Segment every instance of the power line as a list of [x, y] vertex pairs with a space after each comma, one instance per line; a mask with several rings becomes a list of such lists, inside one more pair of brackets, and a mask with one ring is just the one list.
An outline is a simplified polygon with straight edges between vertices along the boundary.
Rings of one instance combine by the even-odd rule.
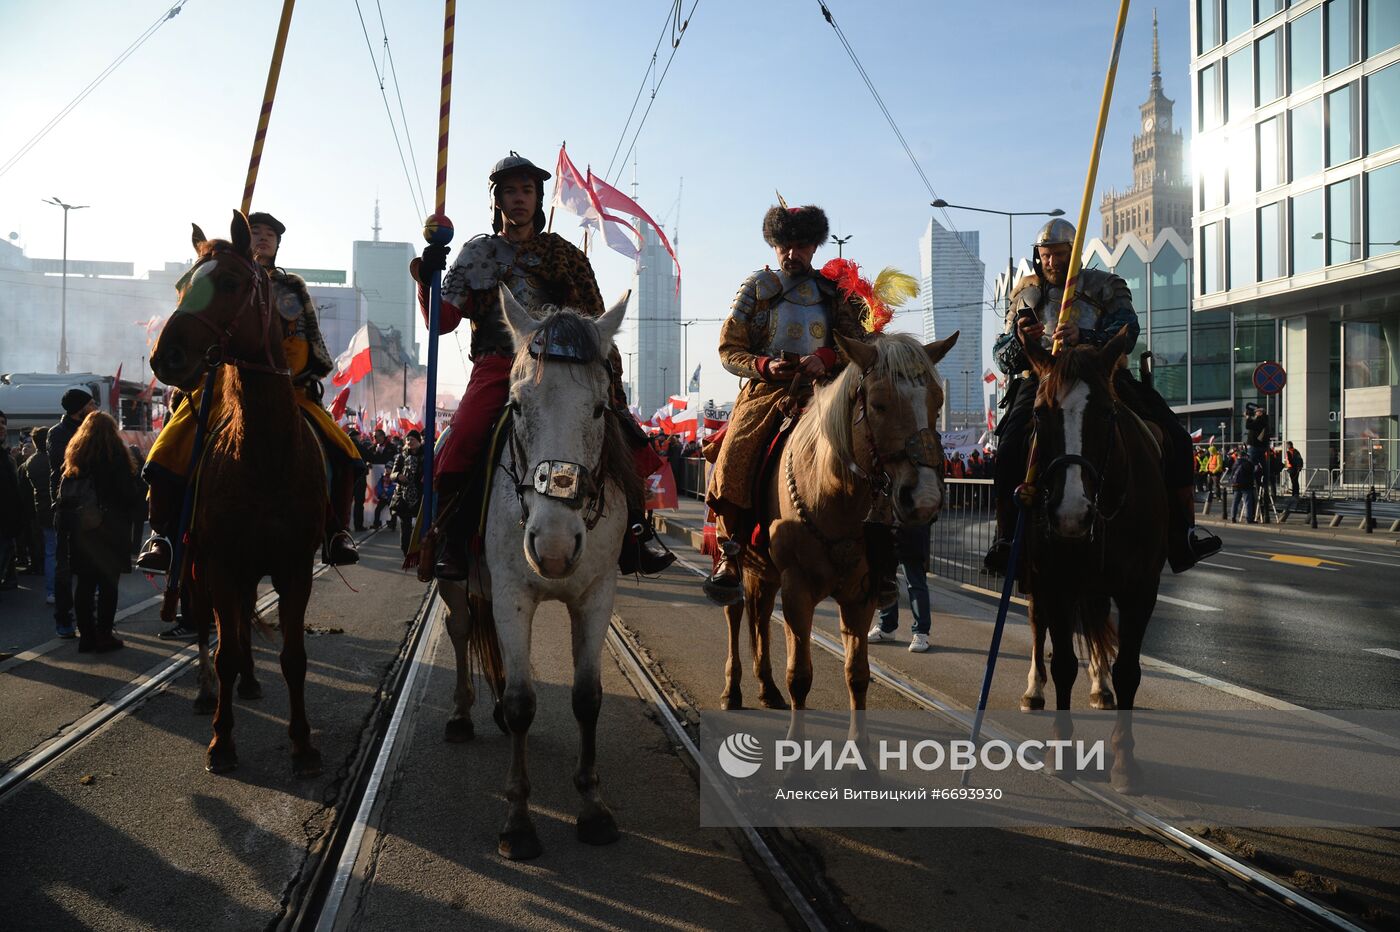
[[652, 54], [644, 72], [628, 116], [611, 157], [606, 170], [603, 174], [604, 180], [610, 175], [622, 143], [625, 138], [648, 77], [654, 70], [660, 45], [665, 36], [668, 26], [672, 28], [674, 37], [674, 22], [679, 16], [681, 0], [673, 0], [672, 6], [665, 19]]
[[153, 23], [76, 96], [33, 136], [20, 147], [0, 168], [0, 177], [5, 174], [32, 149], [128, 58], [133, 54], [166, 22], [178, 15], [188, 0], [179, 0]]
[[376, 0], [379, 16], [384, 37], [384, 48], [400, 111], [401, 122], [405, 129], [405, 137], [413, 167], [413, 176], [417, 186], [420, 203], [426, 207], [428, 202], [421, 185], [421, 174], [412, 143], [412, 134], [407, 131], [408, 124], [391, 48], [387, 36], [387, 29], [384, 22], [380, 0]]
[[[414, 185], [413, 177], [407, 164], [384, 86], [383, 76], [380, 71], [360, 6], [359, 0], [354, 1], [371, 60], [389, 121], [400, 160], [416, 211], [419, 216], [428, 216]], [[408, 128], [405, 124], [405, 136]]]
[[[617, 177], [613, 178], [611, 183], [616, 184], [620, 179], [620, 175], [637, 142], [638, 138], [676, 54], [686, 30], [700, 0], [694, 0], [689, 13], [673, 33], [672, 50], [665, 67], [653, 88], [648, 105], [638, 123], [627, 151], [618, 167]], [[679, 15], [679, 0], [677, 0], [676, 14]]]

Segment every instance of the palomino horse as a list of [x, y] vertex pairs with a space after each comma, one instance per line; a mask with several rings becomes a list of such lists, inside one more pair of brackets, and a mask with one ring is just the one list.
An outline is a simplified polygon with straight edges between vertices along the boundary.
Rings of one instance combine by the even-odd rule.
[[243, 698], [257, 698], [261, 691], [253, 677], [251, 633], [258, 582], [268, 575], [279, 596], [279, 616], [282, 635], [281, 664], [289, 695], [289, 729], [294, 774], [301, 777], [318, 774], [321, 754], [313, 745], [304, 706], [305, 654], [303, 624], [312, 585], [313, 563], [323, 535], [327, 492], [322, 455], [312, 431], [299, 412], [283, 352], [267, 275], [252, 257], [247, 219], [235, 210], [229, 241], [207, 239], [196, 225], [192, 234], [198, 259], [179, 285], [179, 304], [163, 330], [151, 359], [152, 370], [162, 382], [188, 390], [200, 384], [210, 365], [221, 365], [220, 387], [210, 409], [211, 437], [204, 458], [193, 519], [191, 597], [200, 635], [201, 693], [195, 708], [206, 709], [210, 691], [207, 635], [209, 610], [217, 620], [218, 644], [214, 665], [219, 689], [205, 769], [218, 774], [235, 768], [238, 761], [232, 736], [234, 679]]
[[761, 705], [772, 708], [786, 707], [770, 671], [769, 625], [777, 594], [781, 591], [787, 638], [787, 687], [794, 711], [803, 709], [812, 683], [811, 632], [816, 605], [829, 596], [838, 602], [851, 711], [863, 711], [870, 678], [866, 640], [876, 606], [877, 585], [867, 561], [864, 525], [877, 494], [888, 496], [895, 516], [905, 523], [929, 523], [938, 513], [943, 503], [943, 450], [935, 424], [944, 396], [935, 367], [957, 340], [958, 333], [926, 346], [906, 334], [880, 334], [867, 343], [835, 337], [851, 362], [828, 386], [818, 386], [808, 410], [800, 418], [762, 494], [770, 544], [766, 556], [749, 547], [744, 557], [744, 600], [724, 609], [730, 633], [722, 709], [742, 709], [740, 633], [747, 612]]
[[[1027, 357], [1041, 380], [1035, 406], [1035, 441], [1040, 468], [1038, 493], [1027, 522], [1025, 572], [1034, 653], [1023, 708], [1033, 708], [1044, 682], [1043, 639], [1048, 629], [1052, 645], [1051, 671], [1056, 693], [1055, 736], [1068, 739], [1072, 734], [1071, 693], [1078, 671], [1073, 638], [1077, 626], [1098, 658], [1114, 657], [1111, 676], [1119, 710], [1111, 742], [1114, 751], [1113, 784], [1125, 793], [1138, 790], [1139, 774], [1134, 760], [1131, 713], [1141, 678], [1140, 648], [1156, 602], [1161, 571], [1165, 561], [1168, 505], [1162, 477], [1161, 448], [1152, 431], [1118, 399], [1112, 385], [1113, 373], [1132, 341], [1125, 329], [1101, 348], [1077, 347], [1053, 358], [1037, 342], [1027, 348]], [[1117, 605], [1119, 622], [1116, 637], [1109, 616], [1110, 600]]]
[[627, 296], [595, 322], [568, 309], [552, 309], [544, 320], [534, 319], [503, 286], [499, 294], [517, 351], [510, 383], [511, 422], [491, 486], [481, 556], [468, 583], [441, 583], [457, 662], [456, 708], [445, 733], [448, 741], [471, 739], [472, 667], [478, 663], [497, 700], [496, 721], [511, 734], [513, 756], [505, 790], [510, 810], [498, 840], [498, 853], [512, 860], [534, 858], [543, 851], [529, 813], [526, 738], [537, 707], [531, 665], [532, 622], [541, 601], [563, 601], [570, 615], [574, 665], [572, 707], [580, 732], [580, 753], [573, 781], [583, 800], [576, 827], [580, 841], [604, 845], [619, 838], [615, 819], [600, 795], [596, 763], [596, 729], [602, 701], [601, 652], [613, 609], [617, 577], [616, 561], [626, 527], [627, 493], [640, 493], [633, 463], [611, 405], [607, 357], [626, 310]]

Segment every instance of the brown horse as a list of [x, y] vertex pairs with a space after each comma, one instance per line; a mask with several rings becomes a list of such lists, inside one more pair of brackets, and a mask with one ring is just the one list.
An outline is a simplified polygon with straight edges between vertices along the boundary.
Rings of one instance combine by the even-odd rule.
[[769, 708], [787, 707], [772, 677], [769, 649], [769, 625], [776, 598], [781, 590], [788, 648], [787, 686], [794, 710], [803, 709], [812, 683], [811, 632], [816, 605], [829, 596], [838, 602], [851, 710], [863, 710], [870, 678], [866, 640], [876, 606], [876, 586], [867, 560], [865, 523], [878, 492], [886, 496], [895, 516], [905, 523], [927, 523], [940, 511], [943, 499], [943, 450], [935, 424], [944, 399], [935, 365], [957, 341], [958, 333], [926, 346], [906, 334], [877, 335], [867, 343], [835, 337], [851, 362], [828, 386], [819, 386], [807, 411], [800, 419], [762, 493], [770, 546], [766, 555], [750, 547], [745, 553], [743, 601], [724, 608], [730, 631], [722, 709], [742, 709], [740, 634], [747, 611], [760, 703]]
[[[1043, 639], [1048, 630], [1052, 646], [1051, 672], [1056, 694], [1055, 737], [1072, 737], [1071, 694], [1078, 670], [1073, 637], [1078, 626], [1095, 655], [1113, 660], [1112, 680], [1119, 710], [1111, 741], [1114, 752], [1113, 784], [1123, 792], [1137, 792], [1140, 777], [1133, 757], [1132, 712], [1141, 677], [1140, 648], [1156, 602], [1161, 571], [1166, 558], [1168, 505], [1163, 481], [1161, 444], [1150, 428], [1117, 399], [1111, 378], [1132, 341], [1125, 329], [1101, 348], [1077, 347], [1052, 358], [1037, 342], [1026, 353], [1040, 380], [1035, 410], [1035, 441], [1040, 468], [1037, 495], [1027, 522], [1025, 573], [1033, 649], [1030, 687], [1022, 708], [1035, 708], [1033, 696], [1044, 682]], [[1109, 615], [1110, 599], [1117, 606], [1119, 620], [1116, 636]]]
[[251, 636], [257, 583], [268, 575], [278, 594], [282, 638], [281, 663], [289, 694], [289, 730], [294, 774], [316, 776], [321, 766], [320, 752], [313, 746], [304, 706], [306, 659], [303, 625], [311, 589], [314, 557], [322, 540], [327, 495], [323, 456], [310, 427], [299, 413], [270, 297], [270, 278], [252, 258], [248, 220], [235, 210], [229, 240], [207, 240], [197, 225], [192, 229], [197, 261], [178, 285], [179, 304], [162, 333], [151, 358], [152, 370], [162, 382], [188, 390], [200, 384], [210, 365], [220, 365], [216, 403], [211, 404], [209, 423], [213, 429], [204, 458], [191, 532], [192, 572], [187, 581], [201, 637], [201, 697], [208, 699], [207, 621], [210, 610], [217, 622], [218, 646], [214, 661], [219, 691], [205, 769], [218, 774], [238, 766], [232, 734], [234, 683], [241, 673], [240, 696], [253, 699], [261, 692], [253, 676]]

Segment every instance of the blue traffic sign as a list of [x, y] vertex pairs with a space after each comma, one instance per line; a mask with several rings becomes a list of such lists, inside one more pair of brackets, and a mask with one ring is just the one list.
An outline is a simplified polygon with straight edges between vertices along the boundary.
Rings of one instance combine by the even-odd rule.
[[1286, 383], [1286, 372], [1280, 363], [1272, 361], [1266, 361], [1258, 364], [1253, 372], [1253, 382], [1257, 390], [1266, 395], [1275, 395], [1282, 391]]

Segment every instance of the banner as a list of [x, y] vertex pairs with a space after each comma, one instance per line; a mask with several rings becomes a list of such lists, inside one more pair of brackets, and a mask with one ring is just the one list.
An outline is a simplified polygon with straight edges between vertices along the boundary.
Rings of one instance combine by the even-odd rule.
[[647, 478], [647, 498], [644, 506], [646, 510], [667, 509], [678, 510], [678, 485], [668, 462], [664, 462], [659, 470]]

